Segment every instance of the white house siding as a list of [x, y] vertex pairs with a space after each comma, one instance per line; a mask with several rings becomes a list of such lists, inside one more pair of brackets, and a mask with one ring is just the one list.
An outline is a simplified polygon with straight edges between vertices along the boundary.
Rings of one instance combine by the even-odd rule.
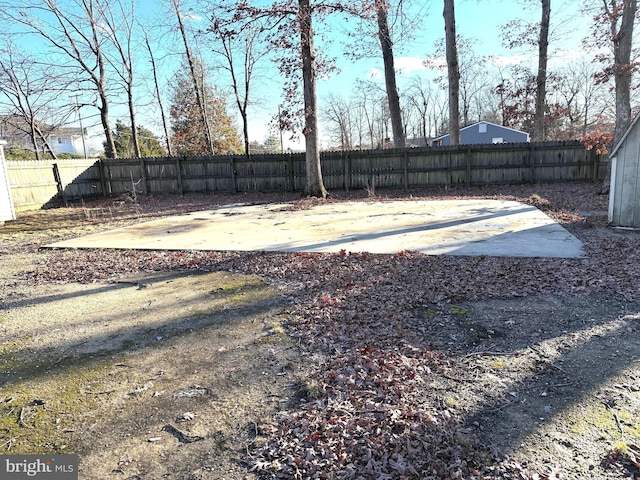
[[52, 148], [56, 154], [65, 153], [80, 155], [84, 155], [83, 147], [82, 142], [82, 137], [60, 136], [58, 137], [49, 137], [48, 141]]

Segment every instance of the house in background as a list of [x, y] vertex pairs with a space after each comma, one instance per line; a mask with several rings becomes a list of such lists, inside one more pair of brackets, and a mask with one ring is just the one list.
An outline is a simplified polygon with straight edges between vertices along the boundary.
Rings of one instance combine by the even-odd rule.
[[[474, 144], [519, 143], [530, 142], [530, 137], [528, 133], [524, 132], [485, 121], [481, 121], [460, 129], [460, 144]], [[449, 134], [434, 138], [431, 142], [430, 146], [446, 146], [450, 145]]]
[[[56, 154], [67, 153], [79, 155], [84, 155], [83, 136], [83, 131], [79, 128], [67, 127], [57, 127], [46, 124], [42, 122], [37, 122], [37, 125], [49, 144], [51, 148]], [[0, 139], [7, 142], [5, 148], [21, 148], [33, 151], [34, 147], [31, 139], [29, 123], [22, 117], [18, 115], [0, 115]], [[38, 138], [39, 149], [41, 152], [47, 150], [44, 146], [41, 138]]]

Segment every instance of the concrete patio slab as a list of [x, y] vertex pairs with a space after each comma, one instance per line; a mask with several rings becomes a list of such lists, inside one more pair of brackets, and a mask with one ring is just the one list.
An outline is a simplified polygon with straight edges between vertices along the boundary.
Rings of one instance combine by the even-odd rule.
[[47, 245], [52, 248], [96, 248], [119, 249], [308, 252], [362, 252], [391, 254], [408, 250], [434, 255], [448, 255], [579, 258], [585, 256], [581, 242], [561, 226], [534, 207], [512, 201], [484, 200], [446, 200], [442, 201], [368, 201], [328, 203], [301, 210], [296, 209], [295, 204], [233, 205], [147, 222], [132, 226]]

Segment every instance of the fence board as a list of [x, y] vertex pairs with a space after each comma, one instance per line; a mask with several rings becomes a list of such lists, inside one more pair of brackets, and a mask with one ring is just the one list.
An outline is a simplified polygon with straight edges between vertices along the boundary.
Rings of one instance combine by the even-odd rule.
[[[133, 192], [154, 194], [196, 192], [244, 192], [303, 191], [306, 183], [305, 154], [297, 153], [223, 156], [198, 156], [134, 159], [31, 161], [7, 161], [7, 170], [16, 209], [37, 208], [55, 201], [76, 199], [102, 195], [115, 195]], [[467, 145], [448, 147], [323, 152], [320, 160], [326, 189], [409, 188], [428, 186], [453, 186], [566, 181], [594, 181], [605, 177], [608, 165], [599, 155], [587, 150], [578, 142], [547, 142], [543, 143], [480, 145]], [[54, 177], [54, 162], [58, 166], [59, 182]]]
[[[24, 210], [92, 196], [101, 195], [100, 176], [99, 167], [95, 159], [62, 159], [58, 160], [34, 161], [7, 161], [7, 174], [11, 188], [15, 211]], [[57, 166], [58, 177], [55, 174], [56, 168], [53, 166]]]

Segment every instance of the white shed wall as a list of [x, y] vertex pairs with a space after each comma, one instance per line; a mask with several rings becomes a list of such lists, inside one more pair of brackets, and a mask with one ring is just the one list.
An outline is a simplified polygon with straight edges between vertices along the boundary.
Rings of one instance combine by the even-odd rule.
[[6, 161], [4, 154], [4, 146], [0, 143], [0, 223], [6, 221], [15, 219], [15, 213], [7, 171]]
[[612, 160], [615, 167], [612, 171], [610, 194], [609, 219], [612, 224], [616, 226], [640, 228], [640, 123], [635, 123], [632, 127], [617, 150]]

